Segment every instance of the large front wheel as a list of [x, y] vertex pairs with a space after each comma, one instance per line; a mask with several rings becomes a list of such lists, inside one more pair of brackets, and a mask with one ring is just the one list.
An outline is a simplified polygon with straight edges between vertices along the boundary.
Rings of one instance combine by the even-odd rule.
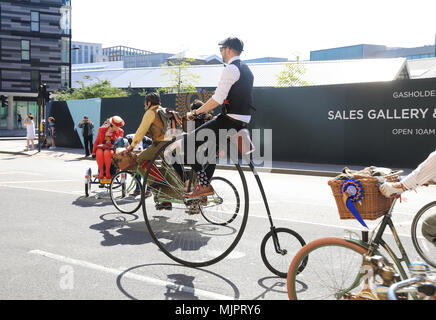
[[[147, 169], [144, 177], [143, 192], [146, 183], [153, 195], [142, 202], [144, 217], [150, 235], [161, 251], [174, 261], [190, 267], [202, 267], [214, 264], [223, 259], [233, 250], [241, 238], [248, 220], [248, 189], [243, 171], [237, 162], [233, 162], [235, 171], [232, 171], [232, 187], [228, 184], [222, 184], [226, 193], [223, 204], [232, 206], [228, 208], [217, 206], [212, 207], [215, 212], [213, 216], [207, 213], [208, 206], [212, 204], [212, 196], [206, 201], [205, 197], [193, 200], [189, 200], [185, 198], [184, 194], [193, 190], [189, 187], [195, 188], [195, 184], [188, 183], [193, 178], [190, 166], [185, 166], [182, 158], [179, 153], [181, 149], [178, 141], [173, 141], [164, 144], [155, 155], [154, 159], [143, 164]], [[212, 179], [212, 185], [224, 180]], [[215, 217], [226, 217], [225, 220], [216, 220]], [[238, 201], [228, 197], [237, 195]], [[229, 212], [233, 220], [229, 223]], [[218, 210], [227, 210], [225, 214]], [[237, 203], [238, 210], [234, 211]]]
[[[351, 299], [358, 297], [363, 288], [363, 282], [360, 275], [363, 260], [363, 256], [367, 251], [364, 247], [340, 238], [323, 238], [311, 242], [304, 246], [295, 256], [290, 265], [287, 276], [287, 286], [289, 299], [294, 300], [320, 300]], [[299, 273], [301, 265], [306, 261], [307, 263], [303, 271]]]

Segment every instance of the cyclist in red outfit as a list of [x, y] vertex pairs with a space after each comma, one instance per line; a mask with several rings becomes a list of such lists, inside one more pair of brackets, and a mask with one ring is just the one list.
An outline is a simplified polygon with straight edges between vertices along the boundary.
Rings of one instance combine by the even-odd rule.
[[[114, 116], [109, 119], [109, 126], [105, 125], [99, 128], [98, 132], [97, 137], [94, 143], [92, 154], [95, 155], [96, 159], [99, 169], [99, 177], [100, 183], [110, 183], [111, 177], [110, 170], [112, 157], [114, 153], [113, 145], [118, 138], [124, 136], [124, 131], [120, 128], [124, 126], [124, 122], [122, 118], [118, 116]], [[106, 173], [104, 176], [104, 166], [105, 165]]]

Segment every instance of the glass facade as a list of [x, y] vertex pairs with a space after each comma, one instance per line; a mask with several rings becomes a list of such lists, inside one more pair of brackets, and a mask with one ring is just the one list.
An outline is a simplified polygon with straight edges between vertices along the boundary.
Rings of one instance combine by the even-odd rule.
[[84, 57], [84, 63], [88, 63], [89, 61], [89, 55], [88, 46], [85, 46]]
[[[13, 129], [18, 129], [17, 118], [18, 112], [22, 116], [23, 122], [26, 116], [30, 113], [37, 116], [37, 105], [36, 101], [26, 101], [14, 100], [12, 107], [13, 116], [14, 122]], [[8, 108], [0, 108], [0, 129], [7, 129]], [[37, 122], [34, 120], [35, 124]]]
[[72, 64], [78, 63], [77, 62], [77, 54], [78, 56], [77, 51], [79, 50], [72, 50]]
[[60, 10], [61, 15], [60, 24], [62, 35], [70, 35], [71, 33], [71, 11], [70, 7], [66, 6], [62, 6]]
[[310, 60], [313, 61], [334, 60], [351, 59], [363, 59], [363, 45], [357, 45], [353, 46], [337, 48], [313, 51], [310, 52]]
[[429, 54], [421, 54], [423, 55], [418, 55], [406, 56], [405, 58], [408, 60], [420, 59], [425, 58], [431, 58], [435, 57], [435, 55]]
[[79, 45], [78, 56], [78, 62], [76, 63], [82, 64], [83, 62], [83, 52], [82, 47], [83, 46]]
[[152, 52], [143, 50], [137, 49], [121, 46], [117, 46], [115, 47], [104, 48], [103, 51], [103, 56], [107, 56], [109, 61], [122, 61], [124, 56], [141, 55], [145, 55], [152, 54]]

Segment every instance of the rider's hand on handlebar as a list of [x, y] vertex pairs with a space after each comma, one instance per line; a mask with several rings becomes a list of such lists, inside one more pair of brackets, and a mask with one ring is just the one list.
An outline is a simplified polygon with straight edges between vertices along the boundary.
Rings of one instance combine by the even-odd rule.
[[191, 120], [195, 119], [196, 115], [192, 112], [188, 112], [186, 115], [187, 120]]

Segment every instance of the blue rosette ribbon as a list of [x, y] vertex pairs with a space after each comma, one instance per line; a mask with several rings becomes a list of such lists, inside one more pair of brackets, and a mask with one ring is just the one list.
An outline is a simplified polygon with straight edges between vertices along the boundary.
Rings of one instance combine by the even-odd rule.
[[364, 191], [362, 186], [360, 182], [354, 179], [347, 179], [341, 184], [340, 189], [343, 196], [343, 200], [346, 206], [349, 210], [360, 223], [365, 227], [369, 229], [360, 215], [354, 204], [362, 199]]

